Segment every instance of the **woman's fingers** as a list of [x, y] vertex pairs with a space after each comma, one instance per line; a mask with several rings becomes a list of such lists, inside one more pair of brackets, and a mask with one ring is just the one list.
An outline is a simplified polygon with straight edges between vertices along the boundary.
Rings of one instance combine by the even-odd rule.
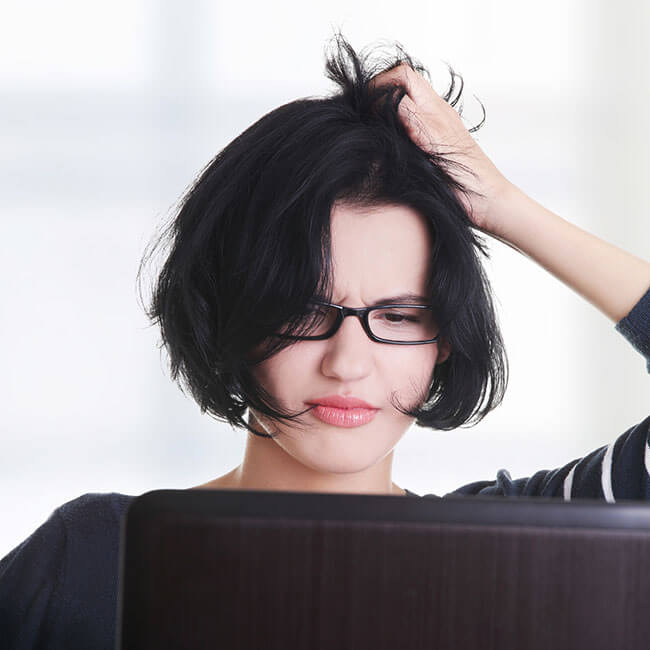
[[415, 104], [425, 106], [429, 102], [434, 102], [438, 100], [444, 104], [446, 103], [435, 91], [425, 78], [418, 72], [410, 67], [406, 62], [402, 62], [398, 66], [377, 75], [370, 81], [370, 88], [381, 87], [394, 83], [398, 83], [405, 88], [409, 97]]
[[440, 131], [439, 135], [449, 135], [451, 131], [457, 135], [459, 131], [466, 131], [456, 110], [442, 98], [433, 88], [426, 78], [417, 71], [412, 69], [407, 63], [404, 62], [392, 69], [383, 72], [375, 76], [370, 82], [371, 89], [384, 87], [393, 84], [399, 84], [405, 88], [407, 94], [402, 101], [406, 102], [411, 113], [415, 113], [421, 120], [425, 116], [431, 120], [430, 128]]
[[409, 136], [418, 147], [430, 154], [436, 152], [435, 141], [435, 133], [433, 129], [425, 125], [418, 114], [417, 106], [409, 95], [405, 95], [398, 106], [398, 113], [403, 124]]
[[495, 217], [493, 207], [494, 199], [508, 182], [478, 145], [463, 123], [459, 114], [449, 103], [439, 96], [428, 81], [418, 72], [410, 67], [405, 61], [394, 68], [376, 75], [370, 82], [370, 89], [381, 88], [387, 85], [400, 85], [407, 91], [398, 107], [398, 115], [411, 140], [426, 153], [439, 155], [456, 164], [448, 172], [470, 192], [470, 198], [464, 193], [456, 193], [475, 226], [489, 230]]
[[410, 136], [417, 145], [428, 153], [436, 153], [443, 154], [455, 150], [471, 149], [475, 144], [473, 138], [462, 122], [460, 116], [452, 106], [439, 96], [428, 81], [419, 73], [403, 61], [400, 65], [376, 75], [369, 83], [371, 89], [396, 84], [403, 86], [407, 93], [399, 103], [398, 113]]

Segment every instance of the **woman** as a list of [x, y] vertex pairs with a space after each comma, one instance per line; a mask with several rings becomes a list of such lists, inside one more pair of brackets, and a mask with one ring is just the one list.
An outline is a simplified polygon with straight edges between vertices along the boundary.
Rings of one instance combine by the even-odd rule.
[[[265, 115], [220, 152], [186, 195], [172, 224], [155, 245], [171, 244], [147, 313], [160, 325], [175, 381], [180, 379], [204, 412], [248, 431], [244, 457], [237, 469], [193, 489], [257, 489], [412, 495], [391, 479], [392, 451], [411, 424], [447, 430], [478, 421], [501, 402], [507, 382], [507, 360], [479, 253], [487, 254], [477, 231], [496, 237], [537, 262], [602, 311], [650, 363], [650, 264], [590, 235], [543, 208], [506, 179], [480, 149], [454, 109], [455, 74], [444, 98], [439, 97], [421, 73], [427, 72], [406, 55], [376, 75], [341, 37], [337, 54], [327, 61], [327, 73], [341, 91], [329, 98], [296, 100]], [[42, 526], [0, 561], [0, 629], [7, 630], [12, 648], [113, 647], [120, 520], [132, 496], [113, 493], [84, 495], [57, 508]], [[495, 481], [483, 481], [459, 488], [460, 493], [644, 499], [650, 498], [650, 483], [644, 461], [650, 430], [650, 416], [609, 445], [561, 468], [514, 481], [502, 470]]]

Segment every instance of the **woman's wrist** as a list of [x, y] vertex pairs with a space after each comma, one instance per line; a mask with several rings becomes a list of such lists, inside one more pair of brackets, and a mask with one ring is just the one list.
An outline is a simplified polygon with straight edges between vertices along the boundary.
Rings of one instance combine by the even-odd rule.
[[483, 230], [512, 247], [516, 247], [514, 242], [509, 239], [517, 239], [517, 230], [521, 225], [522, 217], [525, 217], [525, 211], [521, 207], [527, 197], [521, 189], [504, 178], [496, 186], [487, 202], [487, 206], [484, 221]]

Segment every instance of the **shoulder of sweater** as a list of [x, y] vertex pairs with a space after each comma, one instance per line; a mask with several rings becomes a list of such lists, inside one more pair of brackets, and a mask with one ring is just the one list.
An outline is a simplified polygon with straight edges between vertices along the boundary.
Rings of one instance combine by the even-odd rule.
[[84, 530], [96, 529], [98, 524], [110, 525], [120, 521], [128, 506], [135, 496], [115, 492], [105, 493], [92, 492], [83, 494], [59, 506], [55, 511], [61, 518], [68, 529]]

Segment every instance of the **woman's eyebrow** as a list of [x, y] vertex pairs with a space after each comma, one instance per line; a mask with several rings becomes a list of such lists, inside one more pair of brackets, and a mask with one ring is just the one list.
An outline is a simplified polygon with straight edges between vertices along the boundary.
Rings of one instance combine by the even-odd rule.
[[[368, 306], [374, 306], [386, 304], [400, 304], [404, 303], [411, 304], [428, 304], [430, 300], [426, 297], [415, 293], [408, 292], [403, 294], [381, 298], [373, 302]], [[341, 304], [334, 301], [332, 301], [336, 304]], [[324, 300], [322, 297], [320, 300]]]
[[423, 304], [428, 302], [428, 298], [414, 293], [405, 293], [400, 295], [387, 297], [376, 300], [369, 306], [374, 306], [382, 304], [398, 304], [402, 303]]

